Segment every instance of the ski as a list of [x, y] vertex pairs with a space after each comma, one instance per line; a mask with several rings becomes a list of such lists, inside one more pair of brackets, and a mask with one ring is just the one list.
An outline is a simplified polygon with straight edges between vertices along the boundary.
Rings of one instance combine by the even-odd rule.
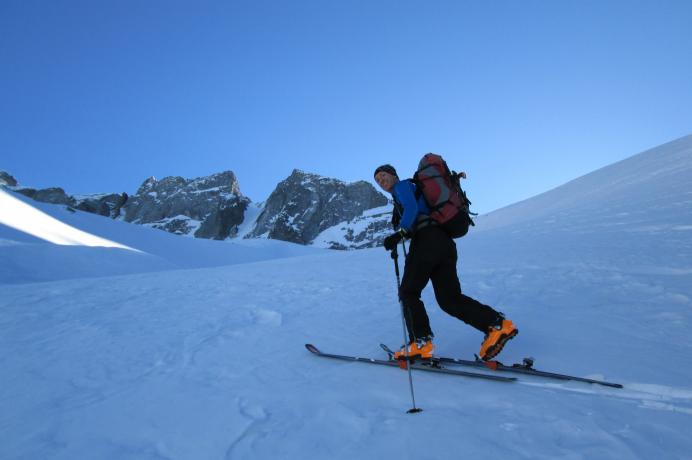
[[[623, 388], [622, 384], [556, 373], [538, 370], [533, 368], [534, 359], [525, 357], [522, 364], [505, 365], [498, 361], [483, 361], [476, 356], [476, 360], [467, 360], [454, 358], [440, 357], [434, 357], [431, 362], [436, 363], [453, 364], [488, 369], [496, 371], [518, 373], [522, 374], [567, 381], [575, 381], [606, 386], [616, 388]], [[398, 363], [393, 359], [394, 351], [385, 345], [380, 343], [381, 348], [389, 355], [391, 363]]]
[[[509, 377], [492, 375], [480, 373], [460, 371], [443, 367], [439, 365], [433, 366], [414, 363], [410, 364], [411, 369], [432, 372], [490, 380], [506, 382], [512, 382], [518, 380], [514, 377]], [[394, 367], [400, 367], [399, 361], [391, 360], [383, 360], [343, 355], [324, 353], [311, 344], [305, 344], [306, 349], [317, 356], [354, 362], [359, 362]]]

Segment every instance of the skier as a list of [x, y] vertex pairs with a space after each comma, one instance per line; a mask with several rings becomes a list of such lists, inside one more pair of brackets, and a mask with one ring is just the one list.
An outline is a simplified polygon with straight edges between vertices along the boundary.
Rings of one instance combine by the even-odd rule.
[[518, 329], [501, 313], [462, 293], [457, 273], [457, 253], [455, 241], [427, 215], [431, 212], [422, 194], [416, 194], [416, 184], [410, 180], [400, 180], [393, 166], [386, 164], [375, 169], [374, 177], [379, 186], [393, 196], [395, 207], [392, 224], [398, 231], [384, 239], [384, 248], [389, 251], [394, 250], [403, 237], [411, 239], [399, 295], [404, 308], [406, 323], [409, 335], [409, 345], [404, 344], [394, 357], [400, 359], [406, 356], [408, 347], [408, 358], [432, 358], [434, 347], [432, 341], [433, 335], [424, 305], [420, 298], [422, 291], [428, 282], [432, 281], [436, 300], [444, 311], [486, 334], [479, 353], [482, 360], [489, 360], [498, 355], [507, 341], [518, 335]]

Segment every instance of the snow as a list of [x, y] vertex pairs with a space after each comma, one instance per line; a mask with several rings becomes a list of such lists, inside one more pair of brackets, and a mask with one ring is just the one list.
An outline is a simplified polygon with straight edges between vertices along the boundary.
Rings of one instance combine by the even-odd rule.
[[[155, 229], [118, 220], [114, 220], [86, 212], [70, 210], [64, 206], [37, 202], [18, 194], [0, 190], [0, 239], [3, 243], [0, 247], [0, 284], [49, 281], [73, 278], [98, 277], [165, 270], [219, 266], [316, 253], [320, 250], [280, 241], [268, 240], [258, 243], [247, 240], [218, 241], [185, 238]], [[32, 219], [25, 219], [6, 203], [16, 203]], [[54, 244], [49, 241], [73, 241], [74, 245], [66, 246]]]
[[[416, 401], [425, 411], [411, 416], [407, 373], [395, 369], [312, 357], [302, 345], [311, 341], [323, 351], [384, 358], [378, 342], [399, 345], [402, 334], [392, 260], [382, 248], [354, 251], [327, 251], [263, 240], [246, 240], [248, 246], [184, 238], [84, 213], [67, 213], [62, 206], [29, 203], [75, 228], [141, 251], [81, 246], [57, 246], [0, 225], [0, 249], [3, 265], [18, 262], [5, 251], [18, 250], [26, 265], [13, 279], [1, 271], [0, 302], [0, 458], [272, 459], [276, 458], [353, 459], [435, 459], [462, 458], [571, 459], [690, 458], [692, 418], [692, 241], [689, 230], [673, 230], [692, 225], [691, 180], [692, 136], [646, 153], [647, 167], [633, 176], [630, 159], [581, 178], [582, 187], [560, 188], [484, 217], [468, 236], [457, 241], [464, 292], [507, 313], [521, 331], [500, 356], [508, 364], [533, 355], [537, 368], [624, 383], [624, 389], [523, 377], [514, 384], [414, 372]], [[33, 283], [31, 268], [39, 271], [50, 248], [79, 249], [101, 260], [105, 250], [158, 259], [163, 266], [143, 273], [133, 268], [120, 276], [68, 278], [59, 275]], [[470, 358], [479, 349], [481, 334], [440, 311], [429, 289], [424, 292], [439, 354]], [[66, 270], [77, 269], [87, 260], [68, 252], [53, 255], [53, 263], [66, 262]], [[222, 266], [215, 253], [221, 253], [234, 264]]]
[[236, 238], [240, 241], [253, 231], [256, 225], [258, 219], [264, 209], [264, 202], [259, 203], [249, 203], [245, 211], [244, 215], [244, 219], [242, 223], [238, 226], [238, 230], [236, 235], [231, 238]]
[[[664, 230], [671, 225], [689, 226], [692, 222], [692, 214], [680, 215], [681, 212], [689, 211], [692, 201], [689, 184], [692, 173], [692, 157], [689, 152], [692, 135], [639, 154], [576, 179], [553, 190], [478, 218], [479, 228], [490, 229], [512, 226], [517, 230], [539, 231], [543, 224], [558, 224], [546, 227], [547, 231], [577, 230], [586, 232], [621, 231], [624, 224], [633, 231], [651, 231]], [[563, 213], [570, 218], [562, 222]], [[648, 212], [654, 212], [658, 218], [654, 218]], [[676, 197], [671, 201], [668, 196]]]
[[134, 249], [80, 230], [65, 224], [33, 207], [25, 202], [0, 189], [0, 206], [4, 212], [0, 216], [0, 224], [7, 226], [58, 245], [70, 245], [89, 246], [110, 247], [130, 250]]
[[94, 193], [90, 194], [80, 194], [72, 195], [72, 199], [73, 198], [78, 202], [87, 200], [91, 199], [94, 200], [98, 200], [112, 194], [113, 193]]
[[180, 221], [185, 223], [186, 227], [184, 232], [172, 232], [172, 233], [185, 236], [190, 238], [194, 238], [195, 233], [202, 226], [202, 221], [190, 217], [185, 215], [180, 214], [175, 216], [169, 217], [153, 222], [142, 224], [143, 225], [152, 228], [162, 228], [174, 221]]
[[[365, 210], [363, 214], [349, 221], [344, 221], [327, 228], [315, 237], [312, 243], [312, 247], [329, 248], [336, 244], [346, 248], [354, 247], [354, 243], [346, 238], [349, 232], [353, 235], [357, 235], [366, 230], [368, 226], [382, 220], [383, 215], [390, 214], [387, 218], [387, 223], [391, 220], [392, 205], [388, 205]], [[392, 232], [391, 227], [380, 232], [383, 236]], [[372, 234], [369, 239], [375, 238], [378, 234]]]

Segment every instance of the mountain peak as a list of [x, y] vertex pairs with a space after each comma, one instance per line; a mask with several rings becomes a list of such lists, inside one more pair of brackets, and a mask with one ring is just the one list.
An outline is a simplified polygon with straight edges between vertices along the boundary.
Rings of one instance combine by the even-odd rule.
[[348, 184], [342, 181], [295, 169], [288, 178], [279, 183], [268, 199], [262, 212], [259, 216], [254, 229], [247, 237], [264, 237], [306, 244], [311, 243], [315, 237], [327, 228], [360, 215], [366, 210], [387, 204], [387, 199], [370, 184], [364, 181]]
[[151, 177], [144, 181], [136, 194], [130, 198], [126, 206], [125, 220], [147, 225], [181, 235], [192, 235], [203, 238], [224, 239], [235, 234], [239, 225], [243, 220], [243, 214], [250, 200], [242, 196], [235, 173], [229, 170], [212, 175], [189, 179], [178, 176], [167, 176], [160, 180]]
[[18, 185], [18, 183], [16, 179], [11, 175], [7, 172], [3, 170], [0, 170], [0, 185], [4, 185], [13, 187]]

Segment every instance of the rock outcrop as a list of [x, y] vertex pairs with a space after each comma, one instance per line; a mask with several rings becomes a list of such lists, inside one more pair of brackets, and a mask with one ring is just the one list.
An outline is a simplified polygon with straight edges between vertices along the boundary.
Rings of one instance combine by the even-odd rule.
[[264, 209], [258, 218], [254, 230], [248, 234], [246, 238], [263, 237], [305, 244], [309, 244], [323, 231], [341, 222], [348, 221], [362, 215], [365, 210], [385, 205], [388, 200], [368, 182], [360, 181], [348, 184], [339, 180], [328, 178], [294, 169], [290, 176], [279, 184], [265, 203]]
[[166, 177], [158, 181], [153, 177], [145, 180], [135, 195], [131, 196], [123, 208], [125, 212], [125, 221], [147, 225], [177, 234], [194, 236], [199, 238], [224, 239], [234, 236], [239, 224], [244, 220], [244, 212], [250, 201], [241, 194], [236, 176], [231, 170], [209, 176], [193, 179], [185, 179], [181, 177]]

